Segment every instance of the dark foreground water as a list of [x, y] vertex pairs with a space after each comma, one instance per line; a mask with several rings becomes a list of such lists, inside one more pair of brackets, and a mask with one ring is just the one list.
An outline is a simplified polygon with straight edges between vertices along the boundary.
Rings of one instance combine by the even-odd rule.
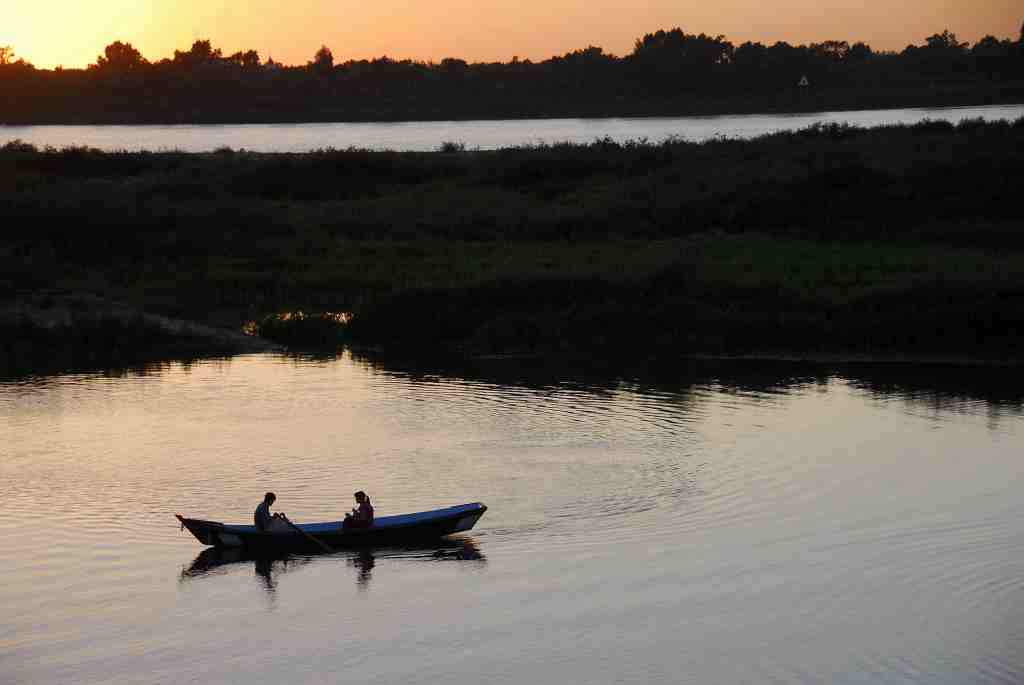
[[[696, 364], [615, 378], [506, 362], [492, 368], [441, 372], [379, 365], [361, 359], [305, 360], [261, 355], [115, 374], [71, 375], [0, 382], [0, 569], [0, 683], [516, 683], [1020, 683], [1024, 678], [1024, 427], [1020, 392], [1010, 372], [908, 367], [821, 369], [775, 364]], [[471, 534], [422, 549], [382, 549], [268, 561], [240, 560], [208, 553], [173, 520], [174, 513], [246, 522], [266, 489], [279, 493], [278, 508], [299, 520], [335, 518], [350, 507], [353, 489], [369, 491], [381, 515], [481, 500], [491, 508]]]
[[657, 143], [669, 138], [702, 141], [718, 137], [749, 138], [780, 131], [792, 131], [818, 123], [848, 123], [864, 127], [916, 123], [926, 119], [958, 122], [964, 119], [1013, 120], [1024, 116], [1024, 104], [962, 107], [940, 107], [803, 113], [669, 117], [569, 119], [565, 118], [499, 120], [281, 124], [202, 125], [137, 125], [103, 126], [78, 125], [0, 126], [0, 145], [18, 139], [40, 146], [64, 146], [84, 145], [105, 150], [179, 150], [189, 152], [207, 152], [223, 146], [262, 152], [303, 152], [330, 147], [416, 151], [436, 150], [446, 141], [462, 143], [469, 149], [493, 149], [541, 143], [589, 143], [605, 137], [621, 142], [644, 139]]

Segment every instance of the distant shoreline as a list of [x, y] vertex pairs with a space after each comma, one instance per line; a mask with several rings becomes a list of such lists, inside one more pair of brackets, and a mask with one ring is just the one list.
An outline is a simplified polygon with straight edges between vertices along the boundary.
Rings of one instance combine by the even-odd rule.
[[[86, 293], [52, 293], [0, 301], [0, 328], [6, 340], [0, 347], [0, 377], [139, 367], [170, 362], [222, 358], [255, 353], [309, 353], [309, 346], [291, 347], [238, 331], [145, 312]], [[828, 366], [871, 365], [1014, 368], [1024, 365], [1024, 356], [983, 356], [842, 351], [822, 352], [800, 352], [775, 349], [740, 353], [687, 351], [674, 356], [663, 353], [646, 361], [765, 362]], [[542, 352], [456, 355], [467, 362], [565, 361], [572, 363], [598, 360], [587, 354], [575, 354], [564, 349]], [[319, 348], [319, 354], [331, 356], [347, 350], [385, 362], [391, 356], [372, 346], [347, 343], [339, 339], [336, 347]]]
[[862, 41], [832, 40], [796, 45], [784, 41], [735, 43], [723, 35], [688, 33], [677, 26], [639, 35], [630, 53], [619, 56], [593, 44], [539, 61], [471, 62], [451, 55], [438, 62], [380, 57], [337, 61], [330, 47], [322, 46], [306, 64], [283, 65], [251, 49], [227, 54], [207, 39], [197, 39], [189, 47], [152, 62], [130, 43], [115, 39], [86, 69], [39, 69], [15, 55], [13, 47], [0, 47], [0, 121], [11, 124], [143, 124], [373, 122], [665, 116], [800, 112], [1010, 103], [1024, 101], [1024, 35], [1009, 37], [984, 36], [972, 45], [946, 29], [898, 51], [877, 51]]
[[0, 297], [0, 374], [59, 372], [87, 368], [116, 368], [169, 361], [232, 356], [245, 353], [283, 351], [283, 346], [241, 332], [147, 312], [85, 292], [49, 292], [41, 291], [7, 298]]
[[861, 93], [827, 93], [800, 100], [771, 98], [753, 102], [726, 99], [709, 101], [684, 101], [676, 104], [652, 102], [608, 103], [562, 107], [540, 107], [531, 110], [415, 109], [388, 112], [375, 109], [267, 112], [252, 110], [217, 112], [190, 111], [170, 116], [165, 112], [120, 112], [112, 109], [101, 114], [78, 113], [71, 109], [61, 109], [46, 115], [23, 118], [0, 112], [0, 127], [61, 126], [130, 126], [259, 125], [287, 124], [459, 122], [478, 121], [574, 119], [592, 120], [611, 119], [636, 119], [762, 115], [807, 114], [834, 112], [993, 106], [1024, 104], [1024, 81], [990, 91], [944, 94], [927, 91], [906, 95], [876, 95], [866, 100]]

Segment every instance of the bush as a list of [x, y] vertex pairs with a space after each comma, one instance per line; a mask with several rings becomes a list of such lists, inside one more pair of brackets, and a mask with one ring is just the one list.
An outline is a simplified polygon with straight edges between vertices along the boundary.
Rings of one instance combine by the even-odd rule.
[[347, 328], [351, 317], [347, 314], [327, 312], [307, 314], [300, 311], [269, 315], [246, 326], [246, 332], [292, 348], [320, 349], [327, 348], [337, 348], [347, 340]]

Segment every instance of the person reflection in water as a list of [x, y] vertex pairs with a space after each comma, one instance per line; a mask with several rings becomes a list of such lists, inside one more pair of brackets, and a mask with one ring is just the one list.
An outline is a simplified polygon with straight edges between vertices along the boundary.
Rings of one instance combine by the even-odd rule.
[[356, 556], [349, 559], [347, 563], [358, 570], [356, 579], [357, 587], [364, 591], [368, 589], [372, 576], [372, 571], [375, 565], [375, 558], [372, 552], [368, 548], [358, 552]]
[[260, 579], [265, 590], [272, 596], [276, 593], [276, 582], [273, 576], [273, 559], [258, 558], [254, 560], [254, 567], [255, 573]]
[[276, 495], [272, 492], [266, 492], [264, 499], [256, 509], [254, 513], [254, 521], [256, 529], [261, 532], [272, 532], [289, 529], [283, 513], [270, 514], [270, 508], [276, 500]]
[[374, 510], [368, 496], [363, 491], [359, 491], [353, 494], [358, 506], [352, 509], [352, 513], [346, 515], [343, 524], [343, 528], [347, 529], [354, 528], [366, 528], [372, 526], [374, 519]]

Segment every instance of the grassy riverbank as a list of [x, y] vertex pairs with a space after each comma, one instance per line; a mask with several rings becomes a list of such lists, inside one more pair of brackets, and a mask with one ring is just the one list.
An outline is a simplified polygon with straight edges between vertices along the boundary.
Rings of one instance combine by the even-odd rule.
[[[0, 149], [0, 260], [9, 265], [0, 276], [0, 297], [14, 302], [41, 288], [93, 293], [157, 313], [231, 327], [289, 310], [355, 313], [339, 333], [361, 345], [478, 354], [674, 355], [683, 353], [928, 354], [984, 358], [1018, 357], [1024, 329], [1024, 207], [1018, 197], [1024, 182], [1024, 124], [969, 122], [866, 129], [830, 126], [742, 141], [568, 145], [428, 153], [325, 151], [303, 155], [242, 153], [106, 153], [81, 149], [42, 151], [16, 144]], [[295, 319], [272, 327], [284, 340], [302, 339]], [[305, 321], [313, 339], [322, 342], [331, 334]]]

